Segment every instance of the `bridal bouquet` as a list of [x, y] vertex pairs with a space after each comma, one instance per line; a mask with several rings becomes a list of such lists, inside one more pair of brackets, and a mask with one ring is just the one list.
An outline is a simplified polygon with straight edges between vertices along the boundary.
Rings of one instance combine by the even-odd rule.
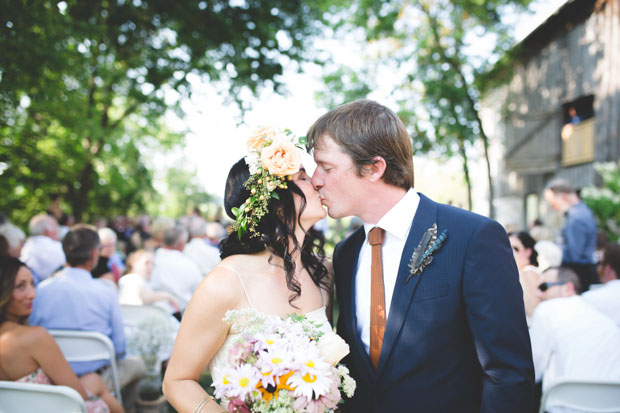
[[286, 319], [263, 315], [251, 310], [228, 311], [225, 320], [232, 323], [239, 333], [239, 338], [229, 351], [227, 366], [216, 370], [213, 384], [215, 397], [227, 404], [229, 412], [333, 412], [344, 396], [351, 397], [355, 389], [355, 381], [349, 376], [347, 367], [337, 364], [350, 350], [341, 338], [331, 331], [325, 331], [304, 316], [293, 315]]

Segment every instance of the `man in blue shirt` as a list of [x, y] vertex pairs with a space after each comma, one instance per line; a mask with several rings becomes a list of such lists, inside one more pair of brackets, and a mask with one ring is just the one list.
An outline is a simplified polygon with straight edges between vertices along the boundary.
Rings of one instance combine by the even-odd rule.
[[[121, 388], [130, 383], [137, 384], [137, 380], [145, 375], [145, 369], [141, 360], [133, 358], [124, 359], [126, 343], [120, 305], [115, 290], [99, 280], [93, 279], [90, 272], [98, 262], [100, 242], [97, 232], [86, 226], [81, 226], [70, 231], [64, 238], [62, 243], [69, 267], [62, 270], [58, 275], [39, 284], [29, 324], [42, 326], [48, 329], [62, 329], [100, 332], [110, 338], [114, 345], [118, 361], [119, 379]], [[112, 389], [108, 361], [70, 362], [73, 369], [78, 376], [91, 372], [100, 372], [108, 387]]]
[[593, 213], [579, 198], [574, 188], [567, 181], [558, 179], [550, 182], [544, 192], [544, 197], [552, 209], [564, 214], [565, 222], [562, 232], [562, 266], [570, 267], [578, 274], [584, 291], [587, 291], [591, 284], [599, 283], [594, 258], [594, 252], [596, 248], [597, 228]]

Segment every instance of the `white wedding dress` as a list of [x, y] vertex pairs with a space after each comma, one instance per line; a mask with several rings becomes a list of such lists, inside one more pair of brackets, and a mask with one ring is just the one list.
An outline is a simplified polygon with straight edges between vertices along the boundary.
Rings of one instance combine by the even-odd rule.
[[[234, 345], [240, 333], [235, 323], [232, 324], [228, 335], [222, 346], [215, 355], [209, 365], [210, 374], [214, 382], [221, 379], [218, 374], [218, 370], [228, 365], [228, 355], [230, 350]], [[326, 307], [323, 301], [323, 306], [304, 315], [307, 319], [314, 322], [322, 330], [324, 334], [335, 334], [333, 331], [326, 314]], [[262, 313], [254, 308], [242, 278], [233, 268], [219, 264], [219, 267], [225, 268], [236, 274], [243, 288], [247, 300], [249, 304], [249, 309], [260, 315], [267, 317], [280, 317], [277, 315], [271, 315]]]

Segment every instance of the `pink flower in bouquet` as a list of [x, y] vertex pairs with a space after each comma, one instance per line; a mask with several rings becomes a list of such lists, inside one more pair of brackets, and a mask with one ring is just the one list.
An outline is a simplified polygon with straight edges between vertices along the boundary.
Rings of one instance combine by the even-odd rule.
[[253, 348], [253, 344], [247, 340], [242, 342], [237, 342], [230, 350], [228, 354], [228, 361], [229, 365], [234, 366], [239, 366], [243, 362], [248, 359], [252, 352]]
[[243, 401], [238, 398], [234, 398], [229, 400], [228, 405], [228, 409], [229, 413], [251, 413], [251, 411]]

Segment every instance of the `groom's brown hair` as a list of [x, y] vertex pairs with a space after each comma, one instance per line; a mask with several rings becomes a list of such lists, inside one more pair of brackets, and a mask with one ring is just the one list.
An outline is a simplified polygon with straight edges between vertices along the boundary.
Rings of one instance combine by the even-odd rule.
[[383, 176], [384, 182], [407, 190], [413, 186], [414, 178], [411, 140], [403, 123], [394, 112], [379, 103], [369, 100], [357, 100], [338, 107], [321, 116], [310, 128], [307, 135], [307, 149], [311, 150], [320, 145], [321, 138], [326, 135], [332, 138], [353, 160], [359, 176], [363, 175], [364, 167], [373, 164], [373, 158], [380, 155], [386, 162], [386, 169]]

